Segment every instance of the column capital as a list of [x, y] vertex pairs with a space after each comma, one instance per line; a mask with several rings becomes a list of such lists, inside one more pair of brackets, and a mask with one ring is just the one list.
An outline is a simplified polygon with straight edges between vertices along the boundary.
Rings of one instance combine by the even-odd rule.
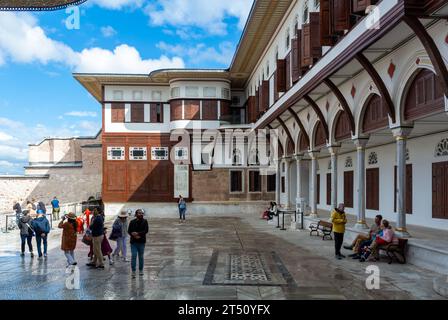
[[352, 140], [355, 145], [357, 148], [358, 149], [364, 149], [366, 146], [369, 140], [369, 137], [357, 137]]
[[294, 157], [294, 159], [298, 161], [303, 160], [304, 156], [304, 154], [295, 154]]
[[308, 153], [309, 157], [313, 160], [317, 159], [318, 153], [319, 155], [320, 151], [315, 150], [312, 150], [308, 151]]
[[327, 147], [331, 155], [337, 155], [337, 154], [339, 151], [341, 147], [340, 143], [339, 145], [327, 145]]
[[401, 127], [396, 127], [391, 129], [393, 135], [397, 141], [401, 140], [405, 140], [410, 134], [413, 129], [413, 127], [409, 126], [399, 126]]

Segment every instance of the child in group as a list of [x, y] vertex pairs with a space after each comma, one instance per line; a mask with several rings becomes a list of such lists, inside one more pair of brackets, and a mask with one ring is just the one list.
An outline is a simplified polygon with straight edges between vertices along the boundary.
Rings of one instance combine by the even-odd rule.
[[78, 216], [76, 220], [77, 222], [77, 233], [79, 234], [83, 234], [84, 232], [84, 221], [80, 215], [79, 218]]

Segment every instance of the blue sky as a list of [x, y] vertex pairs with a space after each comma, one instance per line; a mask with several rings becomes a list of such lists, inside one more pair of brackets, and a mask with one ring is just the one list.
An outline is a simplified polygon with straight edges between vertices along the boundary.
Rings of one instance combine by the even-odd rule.
[[93, 135], [99, 130], [101, 122], [100, 105], [71, 77], [73, 72], [148, 73], [155, 69], [176, 67], [225, 68], [229, 66], [252, 4], [252, 0], [89, 0], [79, 7], [79, 29], [67, 29], [66, 22], [73, 23], [76, 13], [64, 11], [31, 13], [14, 13], [0, 12], [0, 174], [22, 174], [28, 158], [27, 144], [38, 142], [45, 137], [54, 136], [59, 137]]

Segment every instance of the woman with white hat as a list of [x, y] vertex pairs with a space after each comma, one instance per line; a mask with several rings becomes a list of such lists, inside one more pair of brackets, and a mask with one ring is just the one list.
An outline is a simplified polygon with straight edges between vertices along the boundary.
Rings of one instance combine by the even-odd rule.
[[113, 240], [117, 241], [117, 246], [112, 256], [118, 257], [121, 251], [123, 261], [127, 262], [129, 261], [126, 257], [127, 253], [126, 242], [128, 238], [127, 229], [128, 231], [128, 213], [125, 211], [121, 211], [114, 223], [112, 228], [112, 232], [109, 240]]

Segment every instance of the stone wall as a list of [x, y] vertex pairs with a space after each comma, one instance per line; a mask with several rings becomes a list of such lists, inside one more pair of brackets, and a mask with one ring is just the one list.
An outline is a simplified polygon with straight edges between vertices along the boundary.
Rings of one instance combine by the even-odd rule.
[[248, 183], [249, 180], [248, 175], [248, 169], [237, 169], [244, 171], [243, 186], [243, 193], [230, 193], [230, 174], [229, 169], [214, 168], [213, 171], [193, 171], [192, 176], [192, 193], [194, 201], [218, 201], [222, 202], [231, 201], [268, 201], [275, 200], [275, 192], [266, 193], [267, 180], [266, 176], [262, 176], [262, 192], [254, 193], [248, 191], [249, 188]]
[[12, 211], [13, 200], [19, 200], [24, 205], [27, 199], [34, 198], [48, 204], [54, 196], [57, 196], [61, 203], [70, 203], [83, 201], [87, 200], [90, 196], [96, 196], [101, 193], [102, 181], [102, 150], [100, 146], [95, 147], [85, 147], [81, 148], [82, 156], [82, 166], [69, 168], [57, 167], [45, 168], [27, 169], [27, 175], [16, 177], [10, 177], [4, 176], [0, 177], [0, 212]]

